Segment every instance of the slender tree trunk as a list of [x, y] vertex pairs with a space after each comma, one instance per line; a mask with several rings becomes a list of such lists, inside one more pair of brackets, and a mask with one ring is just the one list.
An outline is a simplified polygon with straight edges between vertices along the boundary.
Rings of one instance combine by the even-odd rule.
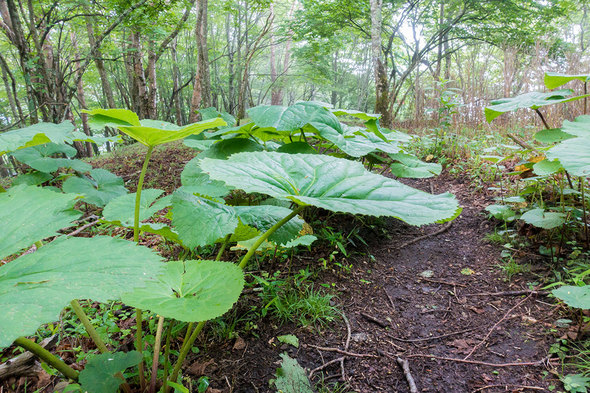
[[[75, 53], [75, 61], [78, 73], [83, 72], [80, 67], [80, 56], [77, 39], [75, 34], [73, 31], [70, 33], [70, 37]], [[77, 78], [78, 81], [77, 86], [77, 95], [78, 99], [81, 109], [87, 109], [84, 90], [83, 85], [82, 78]], [[89, 136], [93, 136], [89, 126], [88, 121], [88, 115], [82, 112], [81, 115], [82, 124], [84, 133]], [[86, 148], [86, 157], [94, 157], [94, 150], [91, 142], [86, 142], [85, 146]]]
[[[113, 93], [102, 58], [102, 54], [99, 49], [95, 52], [94, 61], [95, 65], [99, 74], [103, 94], [106, 99], [106, 103], [108, 108], [116, 108]], [[96, 46], [96, 41], [93, 24], [93, 20], [90, 16], [86, 18], [86, 24], [89, 43], [91, 47]]]
[[148, 46], [148, 53], [147, 76], [147, 104], [146, 109], [147, 117], [151, 119], [157, 119], [158, 116], [157, 111], [157, 85], [156, 64], [157, 60], [156, 53], [154, 47], [154, 42], [150, 39]]
[[392, 119], [388, 103], [389, 88], [388, 83], [388, 79], [384, 63], [382, 57], [381, 42], [382, 20], [382, 0], [370, 0], [371, 12], [371, 46], [373, 62], [375, 83], [376, 94], [375, 111], [382, 115], [380, 122], [384, 127], [390, 127]]
[[182, 96], [180, 90], [180, 73], [178, 65], [177, 54], [176, 47], [177, 49], [177, 39], [174, 40], [171, 46], [171, 53], [173, 64], [173, 92], [178, 92], [173, 99], [174, 104], [176, 121], [177, 125], [181, 126], [184, 124], [182, 112]]
[[211, 92], [209, 66], [207, 40], [207, 14], [208, 0], [197, 0], [197, 19], [195, 31], [197, 50], [197, 69], [191, 102], [189, 118], [189, 123], [197, 122], [200, 116], [197, 111], [202, 108], [211, 106]]

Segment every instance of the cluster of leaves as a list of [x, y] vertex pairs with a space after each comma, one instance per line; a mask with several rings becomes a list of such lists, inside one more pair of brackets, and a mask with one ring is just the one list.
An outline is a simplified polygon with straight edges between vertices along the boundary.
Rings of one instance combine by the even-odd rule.
[[[88, 111], [94, 127], [115, 127], [148, 148], [136, 192], [130, 195], [113, 174], [79, 163], [46, 161], [73, 159], [50, 157], [56, 153], [68, 154], [72, 131], [44, 124], [3, 134], [0, 140], [0, 150], [34, 167], [50, 170], [66, 166], [79, 172], [65, 181], [61, 189], [21, 183], [0, 194], [0, 217], [10, 235], [0, 240], [0, 258], [18, 256], [0, 268], [0, 305], [4, 313], [0, 326], [0, 348], [14, 343], [35, 351], [34, 344], [21, 336], [32, 335], [41, 324], [57, 321], [62, 310], [69, 302], [84, 324], [84, 317], [76, 299], [90, 299], [101, 302], [117, 300], [137, 309], [137, 349], [142, 350], [141, 310], [149, 310], [159, 316], [157, 337], [162, 335], [164, 318], [192, 323], [168, 382], [176, 385], [183, 360], [206, 321], [222, 315], [237, 301], [244, 285], [243, 269], [259, 247], [309, 245], [313, 239], [304, 230], [304, 222], [297, 214], [308, 205], [337, 212], [394, 217], [415, 225], [453, 220], [461, 211], [452, 194], [430, 195], [369, 171], [356, 158], [391, 154], [391, 160], [414, 171], [421, 168], [418, 160], [401, 152], [400, 144], [408, 136], [380, 128], [377, 116], [358, 112], [330, 110], [317, 103], [300, 103], [290, 107], [264, 106], [250, 109], [252, 122], [231, 128], [232, 117], [210, 109], [202, 113], [204, 120], [184, 127], [154, 120], [140, 120], [132, 111], [113, 109]], [[107, 393], [115, 390], [125, 380], [114, 374], [139, 363], [140, 384], [144, 373], [142, 366], [143, 358], [136, 353], [111, 354], [90, 325], [84, 325], [103, 354], [79, 374], [51, 354], [35, 352], [69, 378], [79, 382], [83, 390]], [[141, 189], [154, 146], [185, 138], [186, 143], [203, 151], [186, 166], [182, 174], [182, 187], [166, 197], [161, 189]], [[221, 252], [231, 243], [248, 251], [238, 264], [216, 260], [178, 260], [165, 262], [153, 250], [137, 245], [140, 232], [149, 232], [181, 245], [190, 256], [196, 248], [221, 243]], [[103, 208], [102, 220], [112, 225], [133, 228], [134, 242], [103, 236], [72, 238], [59, 234], [61, 229], [74, 225], [82, 214], [73, 208], [78, 200]], [[338, 120], [339, 115], [352, 116], [365, 122], [365, 127], [350, 127]], [[153, 223], [149, 219], [167, 207], [171, 224]], [[245, 203], [237, 195], [244, 192], [255, 195], [256, 204]], [[160, 342], [156, 340], [153, 365], [157, 368]], [[38, 251], [16, 256], [35, 242]], [[43, 247], [41, 240], [54, 239]]]
[[[585, 194], [587, 179], [590, 175], [590, 115], [581, 115], [573, 121], [564, 121], [560, 128], [550, 128], [539, 109], [548, 105], [584, 99], [589, 95], [572, 96], [573, 90], [563, 89], [546, 92], [531, 92], [511, 98], [506, 98], [495, 101], [485, 111], [487, 120], [491, 121], [503, 113], [523, 108], [530, 108], [538, 113], [547, 128], [536, 133], [535, 140], [544, 146], [526, 151], [533, 154], [531, 158], [516, 167], [517, 173], [529, 172], [535, 175], [527, 179], [529, 184], [515, 196], [503, 199], [504, 203], [489, 206], [485, 209], [494, 217], [508, 222], [519, 219], [530, 225], [547, 230], [555, 230], [570, 225], [576, 228], [583, 227], [587, 234], [587, 212], [588, 198]], [[590, 288], [582, 282], [580, 286], [564, 286], [553, 290], [553, 294], [572, 307], [586, 309], [590, 309]], [[567, 75], [548, 72], [545, 76], [545, 86], [551, 89], [559, 87], [573, 80], [578, 80], [587, 83], [590, 79], [590, 75]], [[550, 183], [556, 184], [559, 191], [559, 201], [554, 206], [543, 199], [541, 184]], [[508, 157], [490, 157], [498, 163]], [[578, 180], [578, 187], [574, 186], [573, 176]], [[528, 202], [527, 197], [533, 202]]]

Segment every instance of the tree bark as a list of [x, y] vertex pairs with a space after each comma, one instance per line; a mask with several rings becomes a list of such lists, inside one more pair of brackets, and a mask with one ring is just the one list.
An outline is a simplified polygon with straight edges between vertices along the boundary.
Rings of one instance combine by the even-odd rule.
[[[110, 84], [108, 78], [100, 50], [96, 50], [94, 57], [94, 62], [100, 77], [102, 91], [106, 101], [107, 108], [116, 108], [113, 92]], [[86, 23], [88, 38], [90, 46], [96, 46], [96, 40], [94, 30], [92, 17], [88, 16], [86, 18]]]
[[371, 12], [371, 48], [373, 61], [375, 84], [376, 99], [375, 106], [375, 111], [382, 115], [380, 122], [384, 127], [391, 127], [392, 118], [388, 103], [389, 88], [388, 83], [388, 78], [382, 56], [381, 43], [382, 19], [382, 0], [370, 0]]
[[194, 84], [189, 117], [189, 124], [198, 121], [200, 117], [198, 109], [211, 106], [211, 92], [209, 66], [207, 40], [207, 14], [208, 0], [197, 0], [197, 18], [195, 30], [196, 43], [197, 47], [197, 71]]

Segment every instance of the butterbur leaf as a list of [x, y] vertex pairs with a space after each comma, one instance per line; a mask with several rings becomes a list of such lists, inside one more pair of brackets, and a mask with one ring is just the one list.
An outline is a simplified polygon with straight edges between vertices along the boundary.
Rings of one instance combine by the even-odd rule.
[[173, 124], [159, 121], [141, 121], [142, 125], [134, 126], [117, 126], [123, 132], [139, 142], [149, 147], [153, 147], [162, 144], [171, 142], [182, 139], [190, 135], [197, 134], [203, 132], [204, 130], [226, 125], [225, 121], [220, 118], [214, 118], [187, 125], [181, 128]]
[[[111, 200], [105, 207], [103, 211], [103, 217], [109, 221], [119, 221], [126, 226], [133, 225], [136, 193], [132, 193], [119, 196]], [[148, 219], [161, 210], [171, 205], [171, 195], [158, 199], [165, 191], [157, 189], [143, 189], [141, 195], [139, 217], [140, 222]]]
[[200, 159], [208, 157], [209, 158], [224, 159], [230, 156], [230, 155], [242, 152], [247, 152], [262, 151], [264, 147], [250, 139], [244, 138], [230, 138], [232, 139], [223, 140], [216, 143], [209, 148], [198, 155], [199, 160]]
[[109, 201], [128, 192], [124, 185], [123, 179], [104, 169], [94, 169], [89, 171], [90, 177], [70, 177], [64, 182], [62, 187], [65, 192], [83, 194], [85, 202], [101, 207], [105, 206]]
[[390, 156], [396, 162], [391, 165], [391, 171], [395, 176], [403, 178], [428, 178], [440, 174], [442, 170], [442, 165], [437, 163], [427, 163], [420, 160], [416, 157], [412, 155], [403, 153], [390, 154]]
[[532, 225], [538, 227], [545, 229], [552, 229], [561, 226], [565, 221], [565, 214], [561, 213], [551, 212], [547, 212], [541, 208], [537, 208], [528, 211], [523, 214], [520, 219], [527, 223]]
[[182, 242], [188, 247], [192, 248], [212, 244], [217, 240], [224, 237], [229, 234], [233, 233], [238, 224], [238, 218], [232, 207], [181, 191], [177, 191], [173, 194], [172, 203], [172, 223], [176, 229]]
[[573, 94], [573, 91], [568, 89], [564, 89], [550, 92], [531, 92], [508, 98], [499, 99], [491, 102], [491, 105], [485, 108], [486, 121], [490, 122], [502, 114], [508, 112], [524, 108], [537, 109], [544, 106], [559, 103], [563, 103], [577, 100], [586, 97], [584, 96], [569, 97]]
[[207, 120], [216, 118], [220, 117], [228, 124], [225, 126], [221, 126], [220, 129], [228, 127], [233, 127], [236, 122], [236, 118], [227, 112], [223, 111], [224, 112], [218, 112], [215, 107], [210, 107], [199, 110], [200, 115], [201, 113], [202, 120]]
[[590, 115], [580, 115], [573, 121], [564, 120], [561, 130], [567, 134], [575, 136], [580, 137], [590, 138]]
[[578, 80], [587, 83], [590, 79], [590, 75], [586, 74], [579, 74], [575, 75], [571, 74], [564, 74], [553, 72], [546, 72], [544, 76], [544, 82], [545, 86], [549, 89], [553, 89], [561, 86], [573, 80]]
[[34, 186], [39, 185], [53, 178], [51, 174], [46, 173], [37, 171], [34, 171], [29, 173], [18, 175], [12, 182], [12, 186], [25, 185], [29, 185]]
[[281, 363], [281, 367], [277, 369], [276, 376], [275, 385], [278, 391], [282, 393], [314, 393], [305, 370], [298, 364], [297, 360], [291, 358], [285, 353], [280, 355], [282, 359]]
[[58, 320], [60, 311], [73, 299], [90, 299], [101, 302], [119, 299], [122, 293], [142, 285], [148, 280], [155, 277], [164, 265], [158, 255], [147, 248], [138, 246], [130, 242], [106, 236], [96, 236], [92, 238], [60, 238], [30, 254], [24, 255], [7, 264], [0, 267], [0, 307], [2, 314], [0, 321], [0, 348], [8, 346], [19, 336], [32, 335], [41, 324]]
[[317, 237], [313, 235], [303, 235], [284, 244], [279, 245], [283, 248], [293, 248], [299, 246], [310, 246], [313, 242], [317, 240]]
[[230, 190], [224, 183], [210, 178], [208, 174], [202, 171], [199, 164], [201, 158], [198, 156], [188, 162], [185, 166], [181, 174], [182, 190], [186, 192], [222, 198], [229, 194]]
[[575, 308], [586, 309], [590, 309], [590, 286], [586, 285], [581, 287], [577, 286], [562, 286], [559, 288], [553, 290], [552, 294], [558, 298], [563, 301], [569, 306]]
[[547, 156], [550, 159], [558, 159], [565, 170], [576, 176], [590, 176], [590, 116], [585, 115], [577, 117], [574, 122], [564, 121], [562, 130], [568, 134], [576, 136], [576, 138], [568, 139], [563, 141], [549, 150], [548, 149]]
[[272, 152], [237, 153], [226, 160], [203, 159], [200, 167], [213, 178], [249, 192], [263, 193], [279, 199], [286, 199], [301, 205], [312, 205], [332, 211], [379, 216], [395, 217], [414, 225], [420, 225], [451, 220], [455, 218], [461, 211], [454, 196], [449, 193], [433, 195], [417, 190], [391, 179], [367, 171], [361, 163], [322, 155], [288, 154]]
[[80, 212], [73, 210], [77, 195], [57, 193], [46, 189], [33, 186], [21, 185], [9, 189], [5, 192], [0, 194], [0, 221], [2, 225], [0, 240], [0, 258], [13, 254], [24, 248], [29, 246], [38, 241], [57, 234], [58, 230], [72, 225], [72, 222], [81, 216]]
[[536, 133], [534, 137], [536, 140], [542, 143], [551, 144], [559, 142], [567, 139], [571, 139], [573, 136], [563, 131], [559, 128], [554, 129], [544, 129]]
[[85, 162], [79, 160], [66, 158], [55, 158], [50, 156], [55, 154], [62, 153], [69, 157], [75, 156], [77, 152], [75, 148], [67, 145], [60, 145], [50, 143], [17, 150], [11, 154], [14, 158], [36, 170], [47, 173], [55, 172], [60, 168], [71, 168], [80, 172], [85, 172], [91, 170], [92, 166]]
[[139, 118], [134, 112], [124, 109], [96, 109], [94, 110], [84, 110], [83, 112], [89, 114], [89, 125], [93, 128], [98, 129], [102, 129], [106, 126], [114, 127], [123, 126], [141, 126]]
[[63, 144], [68, 141], [70, 141], [74, 127], [70, 121], [65, 121], [59, 124], [49, 123], [39, 123], [23, 128], [0, 133], [0, 155], [26, 147], [34, 146], [51, 142], [58, 144]]
[[321, 124], [341, 131], [339, 120], [330, 111], [320, 104], [313, 102], [300, 102], [288, 107], [282, 106], [258, 106], [248, 110], [248, 114], [258, 127], [267, 128], [273, 128], [278, 131], [284, 131], [295, 132], [309, 124], [314, 126]]
[[355, 117], [363, 121], [375, 120], [381, 118], [381, 114], [374, 114], [362, 112], [361, 111], [342, 109], [332, 109], [331, 111], [334, 115], [339, 116], [348, 116]]
[[553, 174], [559, 171], [562, 167], [558, 160], [552, 160], [545, 159], [541, 161], [534, 164], [533, 167], [534, 172], [539, 176], [545, 176]]
[[490, 213], [490, 215], [497, 219], [505, 221], [509, 221], [515, 216], [515, 212], [510, 206], [506, 205], [493, 204], [486, 207], [485, 210]]
[[220, 316], [229, 310], [238, 299], [244, 284], [244, 273], [235, 263], [203, 260], [191, 260], [189, 261], [173, 261], [166, 263], [164, 272], [158, 279], [148, 283], [144, 288], [139, 288], [122, 296], [123, 303], [139, 308], [149, 310], [165, 317], [187, 322], [197, 322], [206, 321]]
[[87, 363], [84, 369], [79, 373], [79, 381], [83, 391], [95, 393], [111, 393], [116, 392], [124, 380], [114, 375], [120, 372], [124, 371], [128, 368], [137, 365], [142, 359], [142, 354], [136, 351], [132, 351], [126, 353], [122, 352], [110, 353], [106, 353], [93, 356]]
[[306, 142], [294, 142], [288, 143], [283, 145], [277, 149], [277, 152], [292, 154], [317, 154], [317, 151], [310, 145]]

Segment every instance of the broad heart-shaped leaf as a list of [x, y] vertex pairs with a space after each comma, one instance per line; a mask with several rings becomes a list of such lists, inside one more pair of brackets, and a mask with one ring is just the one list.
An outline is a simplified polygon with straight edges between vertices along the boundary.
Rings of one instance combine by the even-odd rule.
[[23, 185], [21, 184], [27, 185], [31, 185], [33, 186], [41, 184], [49, 180], [53, 179], [53, 175], [46, 173], [37, 171], [33, 171], [33, 172], [22, 174], [13, 179], [12, 186]]
[[540, 228], [547, 229], [552, 229], [561, 226], [565, 221], [565, 215], [562, 213], [551, 212], [547, 212], [541, 208], [538, 208], [527, 211], [519, 218], [527, 223]]
[[112, 393], [117, 392], [118, 388], [124, 382], [121, 378], [114, 376], [119, 372], [125, 371], [128, 368], [137, 365], [142, 359], [141, 353], [136, 351], [132, 351], [126, 353], [122, 352], [110, 353], [106, 353], [93, 356], [87, 363], [84, 369], [79, 373], [79, 381], [83, 391], [95, 393]]
[[490, 122], [502, 114], [511, 111], [524, 108], [537, 109], [544, 106], [559, 103], [574, 101], [588, 96], [580, 96], [570, 97], [574, 91], [567, 89], [566, 89], [549, 92], [529, 92], [515, 97], [499, 99], [491, 102], [491, 105], [485, 108], [486, 121]]
[[375, 120], [381, 118], [381, 114], [372, 114], [354, 110], [338, 109], [331, 109], [331, 111], [334, 115], [339, 116], [348, 116], [355, 117], [363, 121]]
[[235, 263], [201, 260], [203, 261], [191, 260], [189, 261], [173, 261], [166, 263], [164, 272], [158, 279], [148, 283], [144, 288], [139, 288], [122, 296], [123, 302], [134, 307], [149, 310], [165, 317], [187, 322], [197, 322], [206, 321], [221, 316], [230, 309], [240, 296], [244, 283], [244, 273]]
[[559, 171], [562, 167], [558, 160], [552, 160], [545, 159], [533, 165], [533, 169], [536, 175], [541, 176], [545, 176], [550, 175]]
[[173, 194], [172, 203], [172, 223], [184, 245], [190, 248], [212, 244], [217, 240], [224, 237], [229, 234], [233, 233], [238, 225], [238, 218], [232, 207], [221, 203], [198, 197], [183, 191], [177, 191]]
[[71, 122], [66, 121], [59, 124], [49, 123], [40, 123], [19, 129], [0, 133], [0, 155], [23, 148], [53, 142], [57, 144], [63, 144], [68, 141], [70, 141], [74, 127]]
[[106, 236], [97, 236], [92, 238], [60, 238], [33, 253], [22, 256], [0, 268], [0, 307], [2, 314], [0, 321], [0, 347], [7, 347], [19, 336], [32, 335], [41, 324], [57, 320], [62, 309], [73, 299], [90, 299], [101, 302], [119, 299], [122, 293], [142, 285], [148, 280], [154, 278], [164, 265], [159, 256], [147, 248], [141, 247], [127, 241]]
[[330, 111], [320, 104], [315, 102], [300, 102], [288, 107], [280, 106], [258, 106], [248, 110], [248, 114], [258, 127], [267, 128], [273, 128], [279, 131], [297, 131], [308, 124], [323, 124], [333, 128], [341, 132], [340, 123], [336, 116], [331, 113]]
[[181, 174], [182, 190], [191, 193], [195, 193], [203, 195], [207, 195], [213, 197], [224, 197], [229, 194], [230, 190], [224, 183], [216, 180], [212, 180], [209, 175], [202, 171], [199, 164], [201, 158], [198, 156], [188, 162], [185, 166]]
[[565, 120], [562, 125], [562, 131], [568, 134], [580, 137], [590, 138], [590, 115], [581, 115], [576, 118], [573, 122]]
[[68, 194], [62, 194], [34, 186], [20, 185], [9, 189], [4, 193], [0, 193], [0, 222], [2, 226], [0, 240], [0, 258], [13, 254], [37, 241], [57, 234], [58, 230], [71, 225], [73, 221], [80, 217], [81, 213], [72, 209], [75, 203], [76, 195]]
[[[133, 225], [135, 204], [136, 192], [119, 196], [111, 200], [105, 207], [103, 211], [103, 217], [109, 221], [120, 221], [124, 226]], [[165, 191], [157, 189], [144, 189], [141, 194], [139, 218], [141, 222], [151, 217], [157, 212], [171, 205], [171, 196], [164, 197], [157, 200]]]
[[55, 172], [60, 168], [71, 168], [77, 171], [84, 172], [91, 170], [92, 166], [85, 162], [79, 160], [66, 158], [53, 158], [52, 155], [62, 153], [69, 157], [75, 156], [77, 152], [75, 148], [67, 145], [60, 145], [52, 143], [39, 145], [17, 150], [11, 154], [14, 158], [36, 170], [47, 173]]
[[124, 185], [123, 179], [104, 169], [94, 169], [89, 171], [91, 178], [85, 177], [69, 177], [64, 183], [62, 188], [66, 192], [83, 194], [85, 202], [93, 204], [99, 207], [103, 207], [111, 200], [116, 197], [128, 193]]
[[581, 287], [577, 286], [563, 286], [552, 291], [552, 294], [561, 300], [565, 302], [568, 306], [576, 308], [586, 309], [590, 309], [590, 286], [586, 285]]
[[378, 150], [388, 153], [397, 153], [400, 149], [396, 141], [385, 141], [381, 139], [376, 135], [366, 130], [359, 127], [352, 127], [342, 124], [339, 130], [321, 123], [315, 123], [314, 126], [318, 130], [321, 137], [333, 143], [345, 153], [353, 157], [361, 157]]
[[552, 160], [557, 159], [565, 169], [571, 174], [577, 176], [590, 176], [590, 137], [580, 137], [576, 138], [570, 139], [564, 141], [547, 151], [547, 158]]
[[123, 109], [96, 109], [91, 111], [85, 110], [83, 112], [89, 114], [89, 125], [95, 129], [102, 129], [106, 126], [114, 127], [123, 126], [141, 126], [138, 115], [129, 110]]
[[220, 118], [214, 118], [187, 125], [181, 128], [170, 123], [155, 121], [142, 121], [142, 125], [136, 126], [117, 126], [121, 131], [143, 144], [149, 147], [153, 147], [162, 144], [182, 139], [190, 135], [199, 133], [205, 130], [226, 125], [225, 121]]
[[451, 220], [458, 216], [461, 210], [454, 196], [449, 193], [433, 195], [417, 190], [391, 179], [367, 171], [360, 163], [328, 156], [299, 154], [293, 155], [273, 152], [238, 153], [225, 160], [204, 159], [201, 163], [202, 169], [214, 179], [218, 179], [247, 192], [257, 192], [267, 194], [276, 198], [291, 200], [301, 205], [312, 205], [333, 211], [378, 216], [389, 216], [398, 218], [412, 225], [420, 225]]
[[571, 139], [573, 136], [569, 134], [564, 132], [559, 127], [554, 129], [544, 129], [538, 132], [533, 137], [538, 141], [542, 143], [551, 144], [559, 142], [567, 139]]
[[223, 119], [227, 124], [226, 126], [221, 126], [220, 129], [229, 127], [233, 127], [236, 123], [236, 118], [227, 112], [218, 112], [215, 107], [210, 107], [199, 110], [200, 115], [201, 113], [202, 120], [206, 120], [213, 119], [219, 117]]
[[580, 74], [574, 75], [564, 74], [552, 72], [546, 72], [544, 76], [544, 82], [545, 86], [549, 89], [553, 89], [561, 86], [573, 80], [579, 80], [585, 83], [590, 81], [590, 75], [586, 74]]
[[219, 141], [198, 155], [199, 158], [203, 158], [207, 157], [211, 158], [224, 159], [235, 153], [244, 152], [262, 151], [263, 147], [258, 143], [250, 139], [238, 137]]
[[493, 204], [486, 207], [485, 210], [489, 212], [491, 216], [499, 220], [508, 221], [512, 221], [516, 214], [510, 206], [506, 205]]
[[396, 162], [391, 165], [391, 171], [395, 176], [403, 178], [427, 178], [440, 175], [442, 169], [442, 165], [435, 163], [431, 163], [423, 162], [413, 155], [402, 153], [390, 154], [390, 156]]

